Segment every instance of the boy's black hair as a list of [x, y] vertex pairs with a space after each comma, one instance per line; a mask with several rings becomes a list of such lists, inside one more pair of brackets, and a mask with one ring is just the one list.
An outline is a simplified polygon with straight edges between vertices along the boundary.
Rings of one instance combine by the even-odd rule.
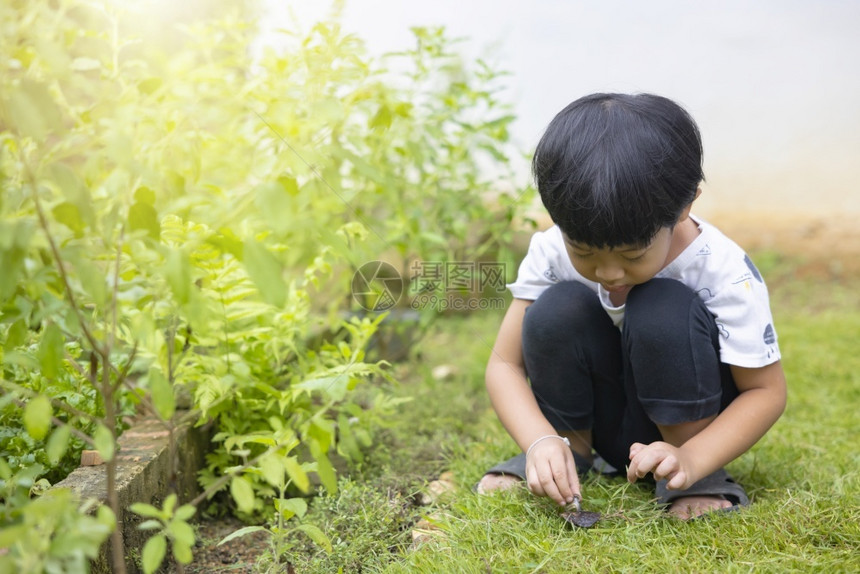
[[699, 183], [703, 180], [701, 136], [695, 122], [683, 108], [667, 98], [650, 94], [623, 94], [599, 93], [583, 97], [571, 103], [552, 120], [538, 144], [532, 163], [535, 181], [545, 207], [554, 221], [571, 241], [599, 248], [613, 248], [623, 245], [646, 246], [661, 228], [674, 226], [684, 208], [694, 200]]

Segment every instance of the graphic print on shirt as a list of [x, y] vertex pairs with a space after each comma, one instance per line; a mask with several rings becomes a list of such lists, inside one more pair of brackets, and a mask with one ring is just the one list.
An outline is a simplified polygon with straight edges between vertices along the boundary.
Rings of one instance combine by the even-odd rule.
[[770, 345], [774, 343], [776, 339], [774, 330], [772, 324], [769, 323], [766, 327], [763, 334], [763, 340], [765, 344]]
[[698, 290], [696, 293], [704, 302], [714, 297], [713, 292], [709, 288], [705, 287]]
[[763, 284], [763, 279], [761, 275], [757, 269], [748, 255], [745, 254], [744, 261], [757, 281]]
[[750, 281], [753, 277], [752, 273], [746, 271], [744, 274], [732, 281], [733, 285], [743, 284], [744, 288], [748, 292], [752, 290], [752, 285], [751, 287]]
[[559, 280], [552, 265], [545, 270], [543, 274], [545, 278], [556, 283], [560, 282], [559, 281]]

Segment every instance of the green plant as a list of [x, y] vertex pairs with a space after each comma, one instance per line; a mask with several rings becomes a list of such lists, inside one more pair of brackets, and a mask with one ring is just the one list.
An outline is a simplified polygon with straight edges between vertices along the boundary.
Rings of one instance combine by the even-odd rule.
[[[3, 375], [0, 420], [11, 429], [0, 434], [0, 449], [12, 476], [28, 468], [34, 479], [58, 480], [86, 446], [97, 449], [107, 463], [108, 503], [117, 516], [115, 443], [125, 416], [139, 411], [158, 418], [169, 432], [188, 422], [215, 421], [220, 430], [197, 504], [226, 489], [243, 517], [285, 516], [272, 500], [288, 501], [309, 490], [313, 474], [330, 493], [337, 489], [333, 454], [359, 465], [373, 432], [402, 401], [391, 398], [387, 365], [364, 357], [385, 316], [342, 321], [342, 313], [350, 308], [349, 278], [356, 266], [393, 248], [402, 261], [477, 257], [506, 238], [516, 194], [501, 193], [501, 214], [485, 209], [489, 190], [470, 151], [481, 148], [502, 165], [509, 117], [490, 88], [498, 76], [483, 64], [473, 76], [449, 51], [442, 31], [417, 30], [418, 47], [406, 55], [413, 67], [403, 88], [382, 67], [363, 56], [361, 40], [342, 33], [337, 23], [320, 23], [287, 50], [251, 51], [257, 29], [253, 8], [206, 11], [159, 30], [143, 24], [145, 4], [40, 0], [4, 4], [0, 90], [0, 337]], [[123, 572], [121, 530], [112, 532], [113, 569]], [[3, 530], [20, 528], [25, 515], [11, 510], [4, 515]], [[180, 571], [190, 537], [172, 538]], [[289, 476], [289, 488], [270, 480], [276, 466]], [[29, 497], [3, 500], [8, 506], [37, 504]], [[153, 542], [146, 560], [152, 566], [161, 542]], [[171, 537], [165, 514], [157, 537]]]
[[[282, 572], [286, 564], [289, 564], [289, 554], [296, 546], [293, 537], [298, 533], [304, 534], [318, 546], [329, 553], [333, 552], [330, 538], [318, 527], [311, 523], [303, 521], [308, 509], [308, 505], [304, 498], [297, 497], [287, 498], [285, 494], [289, 483], [284, 481], [281, 472], [279, 477], [270, 477], [273, 484], [279, 490], [279, 495], [275, 500], [275, 518], [269, 526], [247, 526], [239, 529], [221, 540], [219, 545], [240, 537], [257, 532], [264, 532], [268, 535], [269, 545], [269, 553], [261, 557], [258, 563], [258, 571], [267, 573]], [[295, 517], [298, 524], [287, 528], [286, 523]]]
[[[362, 447], [371, 446], [369, 431], [404, 400], [390, 398], [376, 386], [363, 395], [354, 390], [361, 381], [372, 376], [383, 377], [382, 365], [363, 362], [365, 346], [383, 316], [374, 320], [354, 318], [343, 326], [352, 337], [337, 344], [327, 344], [316, 350], [307, 350], [302, 356], [294, 358], [290, 373], [279, 383], [256, 380], [242, 390], [241, 396], [231, 401], [229, 410], [218, 409], [219, 432], [212, 441], [224, 445], [207, 456], [208, 466], [200, 479], [210, 496], [228, 484], [222, 477], [231, 476], [230, 489], [239, 514], [247, 519], [272, 515], [273, 509], [265, 503], [267, 498], [276, 496], [283, 479], [272, 478], [285, 472], [294, 488], [293, 494], [308, 493], [310, 488], [308, 472], [313, 471], [329, 493], [336, 491], [336, 474], [328, 456], [335, 451], [348, 461], [360, 462]], [[356, 401], [363, 396], [372, 402], [364, 405]]]
[[101, 545], [115, 527], [114, 513], [108, 508], [100, 505], [95, 517], [88, 515], [96, 502], [89, 501], [82, 504], [69, 489], [49, 489], [46, 479], [37, 479], [44, 469], [38, 464], [23, 466], [16, 473], [4, 460], [0, 458], [0, 497], [3, 503], [0, 524], [13, 524], [0, 530], [0, 572], [83, 572], [88, 570], [88, 561], [96, 556]]
[[151, 505], [142, 503], [135, 503], [131, 505], [130, 510], [138, 515], [148, 519], [137, 526], [141, 530], [157, 530], [158, 532], [148, 539], [142, 551], [141, 561], [145, 574], [150, 574], [158, 569], [166, 555], [167, 541], [171, 542], [173, 558], [180, 564], [189, 564], [192, 559], [192, 547], [195, 542], [195, 533], [188, 521], [194, 516], [196, 509], [193, 505], [187, 504], [177, 507], [177, 498], [176, 494], [170, 494], [164, 501], [163, 507], [159, 509]]

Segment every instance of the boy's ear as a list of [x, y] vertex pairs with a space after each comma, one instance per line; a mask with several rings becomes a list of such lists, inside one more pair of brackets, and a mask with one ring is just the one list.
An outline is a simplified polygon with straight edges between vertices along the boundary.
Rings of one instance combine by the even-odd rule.
[[688, 218], [692, 208], [692, 206], [695, 201], [702, 193], [702, 190], [699, 186], [696, 191], [696, 194], [694, 198], [682, 211], [679, 216], [678, 223], [682, 222]]

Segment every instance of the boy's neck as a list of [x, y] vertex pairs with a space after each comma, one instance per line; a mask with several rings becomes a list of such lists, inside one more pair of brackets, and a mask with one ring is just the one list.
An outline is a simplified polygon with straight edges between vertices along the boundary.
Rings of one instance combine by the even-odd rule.
[[690, 217], [686, 217], [683, 221], [679, 222], [672, 230], [672, 238], [669, 251], [664, 267], [673, 261], [696, 239], [701, 232], [697, 223]]

